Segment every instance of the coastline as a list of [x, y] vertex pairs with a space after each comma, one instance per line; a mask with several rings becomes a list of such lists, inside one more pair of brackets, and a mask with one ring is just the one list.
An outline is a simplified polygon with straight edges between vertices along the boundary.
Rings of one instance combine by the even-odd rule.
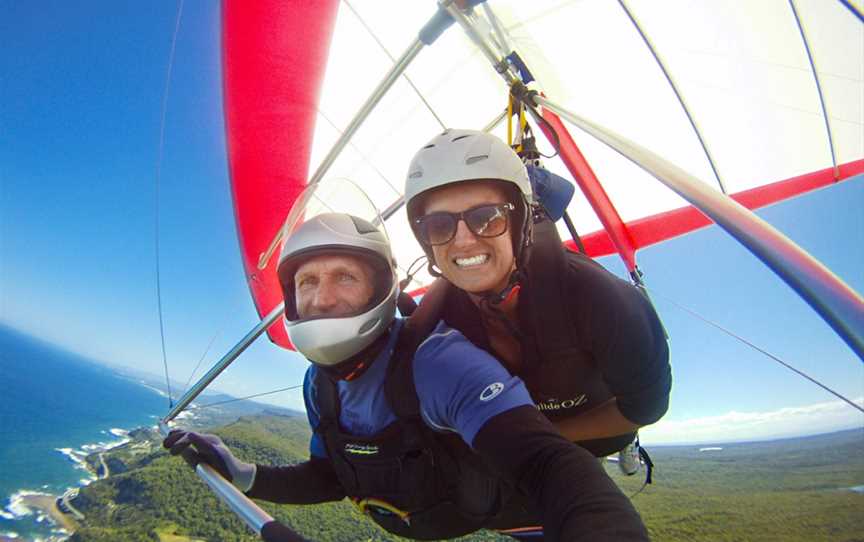
[[22, 497], [23, 504], [29, 508], [37, 510], [41, 512], [60, 529], [64, 530], [68, 534], [72, 534], [77, 528], [77, 523], [57, 506], [57, 496], [44, 494], [40, 495], [35, 494]]
[[[54, 450], [64, 455], [73, 464], [73, 468], [84, 470], [88, 475], [80, 479], [77, 485], [69, 487], [61, 496], [41, 491], [22, 489], [8, 497], [8, 505], [0, 511], [0, 515], [7, 520], [20, 520], [33, 515], [37, 523], [48, 522], [51, 526], [51, 536], [39, 538], [46, 542], [60, 542], [72, 535], [79, 525], [75, 518], [83, 519], [83, 515], [67, 502], [76, 496], [79, 489], [99, 479], [105, 478], [110, 474], [102, 456], [106, 452], [125, 445], [132, 441], [129, 435], [132, 430], [112, 428], [103, 432], [119, 440], [105, 441], [83, 445], [79, 449], [67, 448], [58, 448]], [[25, 540], [24, 536], [13, 530], [0, 533], [0, 542], [18, 542]], [[85, 459], [94, 454], [99, 454], [99, 467], [94, 471]], [[65, 512], [57, 503], [62, 499], [67, 503]]]
[[[96, 429], [96, 433], [67, 447], [50, 446], [42, 449], [49, 455], [61, 454], [65, 458], [66, 468], [53, 466], [56, 480], [40, 480], [38, 475], [5, 488], [0, 497], [0, 542], [22, 542], [26, 540], [38, 540], [42, 542], [63, 542], [86, 523], [86, 510], [78, 510], [73, 502], [81, 488], [117, 473], [115, 466], [122, 471], [127, 457], [150, 453], [157, 447], [159, 414], [131, 418], [127, 429], [113, 428]], [[167, 397], [166, 393], [155, 385], [139, 377], [112, 371], [112, 376], [145, 389], [144, 395]], [[202, 421], [195, 411], [185, 410], [174, 419], [185, 426], [193, 426]], [[217, 422], [222, 409], [214, 409]], [[150, 433], [156, 432], [156, 436], [144, 434], [139, 437], [139, 431]], [[211, 417], [205, 416], [211, 423], [213, 414], [208, 411]]]
[[[114, 475], [122, 470], [127, 456], [133, 457], [148, 447], [129, 437], [140, 428], [150, 433], [160, 418], [168, 401], [162, 401], [166, 394], [146, 378], [125, 375], [117, 368], [56, 347], [35, 337], [0, 326], [0, 338], [10, 359], [2, 364], [11, 378], [5, 383], [15, 391], [9, 398], [26, 397], [27, 401], [9, 400], [0, 409], [0, 418], [15, 421], [9, 427], [11, 439], [1, 455], [4, 474], [0, 490], [0, 542], [25, 541], [57, 542], [68, 538], [74, 528], [82, 529], [89, 518], [77, 522], [74, 515], [64, 513], [76, 508], [71, 493], [107, 475]], [[66, 502], [72, 501], [71, 507], [55, 502], [70, 490]], [[82, 512], [88, 516], [82, 499], [77, 499]]]
[[[58, 496], [42, 492], [22, 490], [10, 497], [10, 503], [4, 512], [4, 519], [20, 519], [35, 514], [37, 523], [47, 522], [52, 526], [50, 536], [39, 539], [48, 542], [59, 542], [67, 539], [77, 528], [77, 523], [60, 509], [57, 504]], [[18, 542], [25, 539], [18, 532], [12, 531], [0, 533], [0, 542], [5, 542], [9, 541]]]

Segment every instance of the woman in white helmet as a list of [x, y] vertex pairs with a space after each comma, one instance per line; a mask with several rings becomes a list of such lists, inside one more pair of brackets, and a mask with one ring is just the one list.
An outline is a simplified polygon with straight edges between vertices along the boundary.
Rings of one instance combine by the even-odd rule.
[[[498, 362], [454, 331], [438, 324], [433, 331], [414, 328], [394, 316], [397, 292], [395, 268], [386, 236], [371, 223], [351, 215], [330, 213], [310, 218], [286, 238], [277, 267], [285, 299], [286, 330], [297, 349], [312, 362], [304, 381], [304, 399], [313, 433], [308, 461], [295, 465], [275, 467], [246, 463], [236, 459], [216, 436], [174, 431], [164, 442], [173, 454], [193, 452], [192, 462], [209, 462], [248, 496], [282, 503], [309, 504], [350, 498], [379, 525], [400, 536], [422, 539], [451, 538], [486, 527], [521, 526], [525, 516], [541, 520], [548, 540], [647, 540], [647, 534], [635, 510], [590, 454], [562, 438], [534, 406], [522, 382], [505, 371]], [[525, 508], [524, 497], [530, 507], [541, 512], [539, 518]]]
[[579, 443], [597, 456], [605, 456], [629, 446], [638, 428], [655, 422], [666, 412], [671, 383], [668, 349], [663, 328], [651, 304], [636, 288], [612, 275], [585, 256], [564, 250], [552, 224], [533, 203], [529, 176], [519, 156], [501, 140], [486, 133], [469, 130], [449, 130], [437, 136], [417, 152], [409, 167], [405, 188], [409, 224], [428, 257], [430, 273], [440, 277], [427, 292], [415, 316], [442, 320], [503, 362], [511, 374], [522, 377], [537, 406], [568, 439]]

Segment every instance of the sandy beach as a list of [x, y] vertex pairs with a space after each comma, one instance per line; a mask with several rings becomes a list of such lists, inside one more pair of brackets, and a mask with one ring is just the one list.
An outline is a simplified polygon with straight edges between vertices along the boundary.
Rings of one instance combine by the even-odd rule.
[[57, 495], [26, 495], [22, 497], [22, 503], [27, 507], [31, 509], [42, 513], [49, 517], [57, 525], [70, 533], [74, 532], [77, 527], [76, 523], [69, 515], [62, 513], [56, 504]]

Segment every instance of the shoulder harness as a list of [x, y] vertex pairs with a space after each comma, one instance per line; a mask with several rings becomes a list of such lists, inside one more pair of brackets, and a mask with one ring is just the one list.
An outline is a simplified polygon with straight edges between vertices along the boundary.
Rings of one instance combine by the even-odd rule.
[[387, 400], [398, 419], [375, 435], [360, 437], [343, 432], [339, 423], [340, 405], [337, 384], [321, 371], [316, 372], [317, 403], [320, 409], [320, 423], [316, 430], [322, 437], [335, 471], [347, 494], [357, 506], [383, 528], [394, 534], [421, 540], [457, 537], [478, 530], [497, 514], [506, 487], [501, 478], [482, 462], [458, 436], [433, 432], [423, 422], [413, 376], [413, 356], [421, 342], [432, 332], [438, 320], [412, 317], [403, 325], [390, 361], [384, 387]]

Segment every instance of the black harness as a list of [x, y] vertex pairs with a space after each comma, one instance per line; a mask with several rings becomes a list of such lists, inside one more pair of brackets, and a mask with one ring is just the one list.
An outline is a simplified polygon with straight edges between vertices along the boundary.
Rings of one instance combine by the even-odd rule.
[[[574, 329], [573, 320], [563, 300], [578, 303], [565, 281], [569, 259], [588, 257], [565, 250], [553, 221], [541, 218], [534, 223], [533, 241], [527, 252], [526, 264], [520, 272], [519, 327], [518, 338], [522, 348], [522, 365], [512, 373], [524, 381], [537, 407], [553, 422], [568, 417], [577, 407], [585, 410], [601, 404], [613, 397], [604, 380], [583, 337]], [[443, 279], [439, 279], [439, 288], [428, 290], [418, 311], [425, 318], [443, 318], [448, 325], [461, 331], [471, 342], [498, 357], [492, 349], [477, 308], [464, 292], [459, 291]], [[577, 442], [597, 457], [604, 457], [620, 451], [637, 437], [635, 432], [613, 437]], [[646, 485], [651, 483], [653, 464], [645, 449], [637, 444], [640, 458], [646, 467]], [[580, 382], [579, 393], [573, 394], [572, 382]], [[588, 260], [586, 265], [600, 265]]]
[[339, 422], [340, 403], [336, 383], [321, 371], [316, 372], [317, 403], [320, 409], [320, 422], [316, 430], [322, 437], [336, 473], [348, 496], [379, 525], [391, 533], [416, 539], [436, 539], [460, 536], [483, 528], [500, 511], [502, 502], [512, 488], [456, 435], [435, 433], [423, 423], [413, 377], [413, 357], [419, 344], [430, 332], [436, 322], [409, 322], [402, 327], [389, 365], [384, 387], [386, 398], [398, 419], [381, 431], [368, 437], [360, 437], [343, 432]]

